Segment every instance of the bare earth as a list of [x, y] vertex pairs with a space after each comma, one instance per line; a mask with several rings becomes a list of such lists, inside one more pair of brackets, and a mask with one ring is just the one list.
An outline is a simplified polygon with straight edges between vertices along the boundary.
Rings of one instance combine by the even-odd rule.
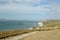
[[39, 31], [36, 33], [32, 35], [26, 37], [21, 40], [60, 40], [60, 29], [54, 29], [56, 30], [44, 31]]

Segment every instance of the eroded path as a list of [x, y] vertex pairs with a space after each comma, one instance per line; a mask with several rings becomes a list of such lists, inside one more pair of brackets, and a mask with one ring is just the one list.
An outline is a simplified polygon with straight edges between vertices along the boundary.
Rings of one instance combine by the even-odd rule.
[[44, 31], [40, 31], [34, 34], [24, 38], [21, 40], [60, 40], [60, 29], [56, 29], [56, 30]]

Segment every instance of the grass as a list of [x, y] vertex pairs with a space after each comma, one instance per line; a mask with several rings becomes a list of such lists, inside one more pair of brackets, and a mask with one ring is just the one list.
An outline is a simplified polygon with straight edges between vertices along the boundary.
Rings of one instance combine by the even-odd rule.
[[0, 39], [6, 38], [12, 36], [20, 35], [26, 33], [32, 32], [32, 30], [12, 30], [8, 31], [1, 31], [0, 34]]

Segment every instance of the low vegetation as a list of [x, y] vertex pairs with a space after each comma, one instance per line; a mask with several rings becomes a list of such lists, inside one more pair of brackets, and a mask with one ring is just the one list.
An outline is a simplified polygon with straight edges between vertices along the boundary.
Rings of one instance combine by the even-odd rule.
[[20, 35], [26, 33], [32, 32], [32, 30], [11, 30], [9, 31], [0, 31], [0, 39], [6, 38], [12, 36]]

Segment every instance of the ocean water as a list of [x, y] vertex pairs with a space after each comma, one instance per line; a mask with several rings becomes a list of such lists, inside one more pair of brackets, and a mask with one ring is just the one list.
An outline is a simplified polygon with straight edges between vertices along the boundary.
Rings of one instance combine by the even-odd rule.
[[0, 21], [0, 30], [14, 30], [25, 29], [32, 28], [33, 25], [37, 26], [38, 25], [38, 21]]

